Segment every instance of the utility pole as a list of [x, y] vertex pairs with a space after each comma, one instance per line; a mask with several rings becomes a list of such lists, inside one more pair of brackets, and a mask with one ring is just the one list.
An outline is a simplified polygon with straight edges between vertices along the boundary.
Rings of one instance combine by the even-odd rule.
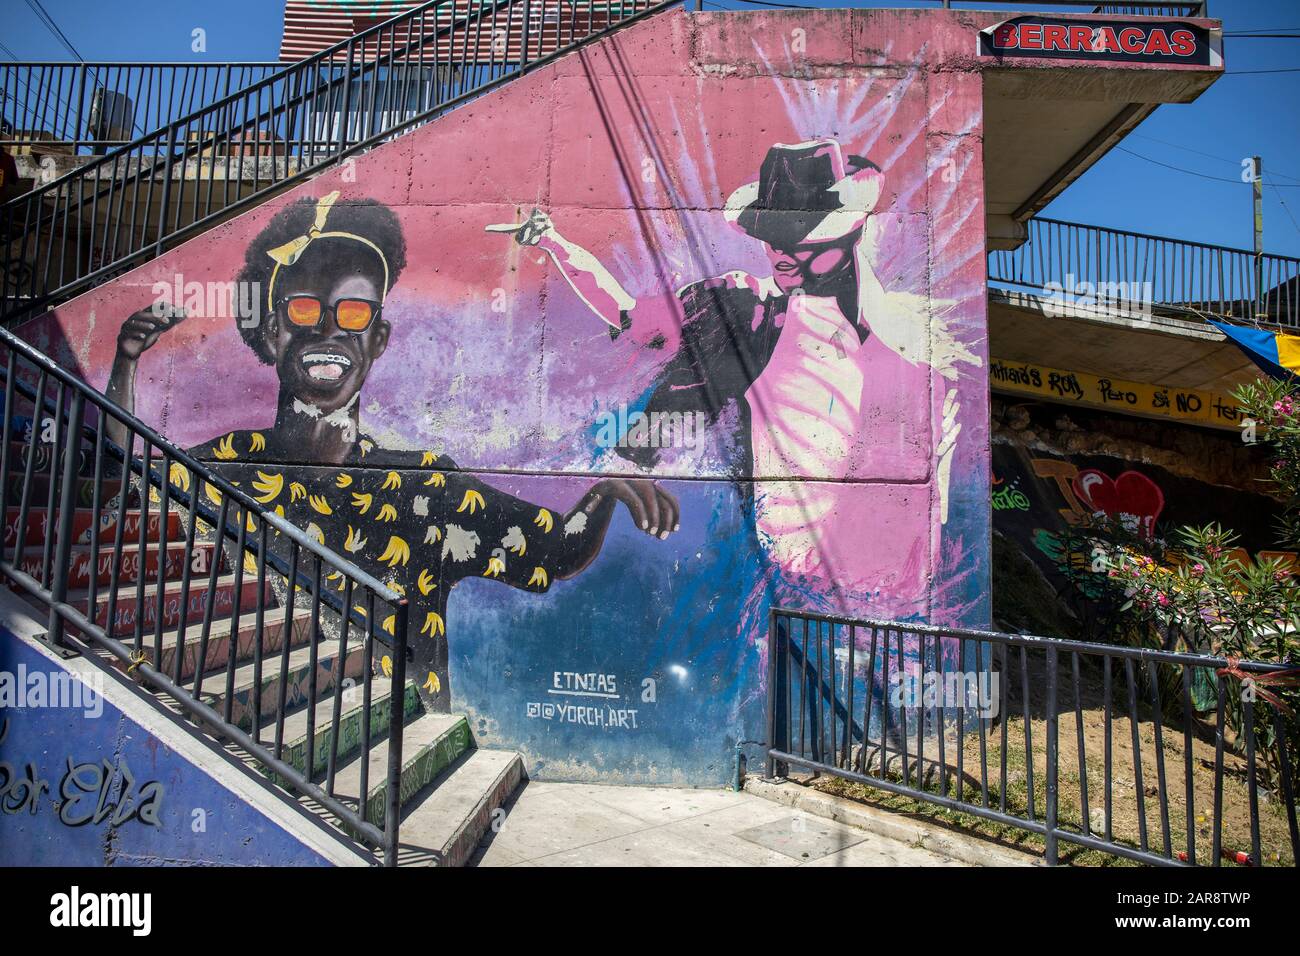
[[1263, 268], [1263, 214], [1262, 191], [1262, 158], [1256, 154], [1253, 158], [1253, 175], [1252, 179], [1254, 246], [1255, 258], [1255, 282], [1256, 304], [1255, 316], [1257, 321], [1261, 319], [1264, 309]]

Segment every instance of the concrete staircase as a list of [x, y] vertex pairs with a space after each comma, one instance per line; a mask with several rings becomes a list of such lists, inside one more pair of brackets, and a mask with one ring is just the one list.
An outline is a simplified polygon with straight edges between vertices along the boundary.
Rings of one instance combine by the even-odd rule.
[[[382, 829], [387, 805], [387, 753], [392, 685], [382, 647], [367, 661], [360, 641], [353, 641], [344, 656], [300, 601], [290, 620], [281, 598], [284, 583], [268, 567], [260, 584], [256, 573], [236, 574], [231, 550], [197, 540], [191, 550], [186, 581], [186, 511], [170, 506], [164, 520], [157, 500], [141, 506], [140, 496], [131, 491], [125, 509], [118, 508], [119, 478], [104, 479], [96, 500], [93, 474], [83, 476], [86, 500], [101, 501], [101, 521], [89, 507], [75, 509], [68, 601], [126, 645], [139, 639], [146, 652], [160, 647], [158, 670], [193, 688], [198, 698], [268, 748], [279, 742], [283, 761], [322, 785], [333, 769], [335, 797], [352, 807], [365, 803], [365, 819]], [[401, 688], [404, 718], [401, 794], [402, 813], [400, 865], [464, 866], [492, 823], [493, 814], [517, 789], [526, 775], [520, 754], [476, 748], [467, 719], [463, 715], [425, 712], [412, 682]], [[21, 569], [39, 578], [53, 550], [46, 508], [29, 504], [44, 499], [54, 455], [37, 443], [25, 528], [20, 506], [8, 507], [4, 531], [7, 547], [22, 541]], [[256, 770], [270, 787], [288, 784], [233, 742], [208, 736], [198, 724], [185, 724], [211, 748], [213, 760], [234, 759]], [[307, 797], [297, 797], [308, 827], [310, 814], [332, 823], [339, 840], [351, 843], [354, 837], [338, 819]], [[31, 444], [11, 445], [10, 487], [20, 493]], [[367, 668], [371, 671], [370, 741], [362, 740], [364, 707], [361, 679]], [[102, 650], [87, 649], [86, 656], [129, 675], [133, 668]], [[154, 705], [183, 713], [175, 699], [153, 694]], [[210, 602], [215, 612], [205, 634], [202, 613]], [[330, 757], [335, 725], [339, 740], [332, 767]], [[114, 543], [121, 540], [121, 561], [114, 560]], [[42, 485], [36, 463], [47, 469]]]

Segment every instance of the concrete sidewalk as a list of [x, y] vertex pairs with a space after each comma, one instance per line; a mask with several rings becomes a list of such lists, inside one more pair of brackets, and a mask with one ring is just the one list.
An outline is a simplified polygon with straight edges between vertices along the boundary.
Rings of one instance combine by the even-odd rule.
[[503, 866], [959, 866], [967, 865], [926, 849], [819, 817], [743, 792], [528, 782], [520, 791], [494, 832], [489, 834], [470, 865]]

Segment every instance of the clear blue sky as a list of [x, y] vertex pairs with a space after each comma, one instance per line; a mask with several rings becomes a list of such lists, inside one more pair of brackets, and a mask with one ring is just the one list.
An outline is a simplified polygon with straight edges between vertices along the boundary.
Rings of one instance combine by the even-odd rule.
[[[1300, 72], [1250, 74], [1238, 71], [1300, 69], [1300, 39], [1225, 39], [1226, 75], [1191, 105], [1164, 105], [1121, 145], [1147, 160], [1115, 149], [1060, 197], [1044, 213], [1057, 218], [1249, 248], [1252, 243], [1250, 186], [1240, 182], [1240, 159], [1257, 153], [1263, 157], [1265, 172], [1265, 244], [1268, 251], [1300, 256]], [[43, 4], [84, 58], [100, 60], [274, 60], [278, 54], [284, 3], [278, 0], [45, 0]], [[1300, 3], [1295, 0], [1210, 0], [1210, 15], [1223, 19], [1225, 31], [1275, 30], [1300, 34]], [[2, 42], [21, 59], [66, 59], [70, 56], [23, 0], [0, 0]], [[863, 0], [791, 0], [809, 6], [935, 6], [922, 0], [874, 3]], [[206, 30], [207, 52], [191, 52], [191, 33], [197, 26]], [[760, 9], [735, 0], [708, 0], [706, 7]], [[1154, 162], [1194, 171], [1201, 176], [1165, 169]], [[965, 8], [997, 8], [996, 0]]]

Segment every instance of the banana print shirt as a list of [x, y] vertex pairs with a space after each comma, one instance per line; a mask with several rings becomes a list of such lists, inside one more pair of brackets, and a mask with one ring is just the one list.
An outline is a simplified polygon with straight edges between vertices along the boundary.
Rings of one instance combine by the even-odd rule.
[[[448, 594], [457, 582], [472, 576], [495, 580], [526, 591], [544, 593], [555, 576], [573, 562], [565, 556], [589, 546], [585, 513], [576, 513], [565, 522], [564, 513], [526, 502], [461, 472], [449, 458], [431, 453], [382, 450], [363, 435], [342, 466], [286, 465], [267, 459], [263, 433], [239, 430], [189, 450], [246, 493], [405, 596], [409, 602], [410, 641], [416, 664], [407, 671], [421, 684], [425, 698], [445, 710], [449, 704], [446, 627]], [[219, 505], [220, 495], [212, 488], [207, 503]], [[288, 553], [284, 543], [274, 550]], [[329, 584], [342, 588], [341, 578]]]

